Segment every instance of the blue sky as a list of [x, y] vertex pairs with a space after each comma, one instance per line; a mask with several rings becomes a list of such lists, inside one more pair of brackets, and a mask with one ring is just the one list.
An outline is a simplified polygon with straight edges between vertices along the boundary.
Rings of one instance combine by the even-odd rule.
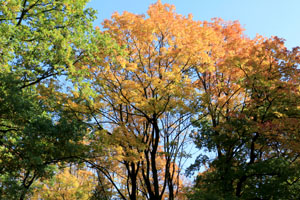
[[[251, 37], [254, 37], [257, 33], [266, 37], [277, 36], [286, 40], [286, 46], [289, 48], [300, 46], [300, 0], [162, 0], [162, 3], [167, 3], [175, 5], [177, 13], [185, 15], [190, 13], [194, 16], [194, 20], [205, 20], [209, 21], [211, 18], [218, 17], [222, 18], [227, 21], [231, 21], [238, 20], [246, 30], [246, 34]], [[156, 2], [156, 0], [91, 0], [88, 6], [93, 8], [98, 11], [97, 15], [98, 19], [94, 22], [94, 26], [99, 26], [104, 19], [110, 18], [115, 11], [121, 13], [126, 10], [127, 11], [138, 14], [145, 14], [149, 5]]]

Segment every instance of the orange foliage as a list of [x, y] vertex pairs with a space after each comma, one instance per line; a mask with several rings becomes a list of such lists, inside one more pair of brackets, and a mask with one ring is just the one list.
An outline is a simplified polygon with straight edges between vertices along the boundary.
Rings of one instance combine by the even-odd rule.
[[[179, 150], [188, 130], [190, 117], [199, 114], [201, 119], [206, 118], [210, 120], [215, 131], [221, 134], [227, 134], [231, 137], [230, 127], [226, 123], [229, 118], [244, 119], [249, 120], [249, 128], [254, 130], [261, 126], [267, 126], [262, 116], [257, 117], [254, 113], [262, 100], [257, 91], [273, 98], [282, 98], [282, 94], [299, 94], [299, 89], [297, 85], [299, 72], [293, 67], [299, 60], [298, 49], [288, 53], [280, 39], [276, 38], [267, 39], [258, 36], [252, 40], [243, 34], [243, 29], [238, 22], [225, 22], [221, 19], [215, 19], [211, 22], [193, 21], [191, 14], [187, 17], [175, 13], [175, 7], [159, 1], [148, 8], [147, 17], [126, 12], [122, 14], [114, 13], [111, 19], [103, 21], [104, 34], [108, 34], [116, 43], [123, 47], [123, 52], [112, 51], [108, 53], [101, 50], [97, 56], [99, 59], [81, 67], [89, 71], [86, 78], [91, 85], [81, 85], [81, 95], [87, 99], [89, 103], [84, 105], [80, 110], [88, 110], [93, 114], [94, 120], [104, 121], [108, 124], [102, 127], [98, 124], [100, 131], [105, 127], [108, 134], [109, 152], [107, 157], [115, 155], [117, 159], [108, 159], [110, 164], [114, 163], [112, 171], [105, 171], [107, 177], [116, 172], [121, 183], [126, 184], [127, 190], [119, 190], [120, 195], [136, 198], [136, 195], [147, 195], [154, 199], [162, 199], [167, 193], [170, 200], [177, 194], [175, 190], [180, 188], [180, 181], [175, 180], [177, 168], [176, 162], [179, 156]], [[282, 116], [280, 105], [271, 112], [278, 116]], [[282, 73], [288, 74], [288, 80], [284, 80]], [[71, 107], [76, 108], [74, 104], [68, 103]], [[270, 135], [267, 130], [263, 134]], [[160, 152], [159, 148], [160, 144], [163, 148]], [[145, 194], [138, 192], [140, 188]], [[221, 147], [217, 152], [221, 154]], [[140, 185], [138, 178], [142, 180]]]

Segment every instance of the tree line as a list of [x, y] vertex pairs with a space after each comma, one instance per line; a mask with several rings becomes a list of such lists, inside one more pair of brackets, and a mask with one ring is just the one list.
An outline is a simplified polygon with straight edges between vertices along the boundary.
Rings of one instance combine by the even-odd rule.
[[[145, 16], [126, 12], [122, 14], [114, 13], [110, 19], [104, 20], [102, 30], [93, 27], [92, 23], [95, 18], [95, 10], [86, 7], [87, 0], [0, 0], [0, 19], [0, 198], [5, 199], [151, 199], [299, 199], [300, 166], [299, 153], [300, 125], [299, 48], [287, 49], [284, 45], [284, 40], [277, 37], [267, 38], [259, 35], [254, 38], [248, 38], [239, 22], [227, 22], [217, 18], [210, 21], [195, 21], [191, 15], [183, 16], [175, 12], [175, 7], [158, 1], [150, 6]], [[186, 170], [186, 160], [192, 157], [197, 159]], [[199, 150], [197, 155], [193, 155], [188, 151], [191, 146]], [[191, 181], [191, 176], [196, 174], [195, 179]]]

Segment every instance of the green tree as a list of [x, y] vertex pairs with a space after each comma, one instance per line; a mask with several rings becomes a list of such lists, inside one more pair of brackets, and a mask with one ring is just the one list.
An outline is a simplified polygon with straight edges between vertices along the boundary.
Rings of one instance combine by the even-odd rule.
[[37, 93], [31, 88], [19, 89], [23, 83], [12, 78], [4, 77], [0, 77], [0, 81], [1, 85], [0, 90], [1, 99], [0, 110], [0, 131], [1, 135], [0, 142], [1, 146], [0, 153], [0, 170], [1, 198], [8, 199], [24, 199], [25, 195], [34, 181], [41, 177], [47, 177], [51, 175], [52, 165], [58, 162], [69, 161], [75, 161], [76, 156], [81, 155], [85, 148], [81, 141], [87, 130], [86, 125], [79, 121], [67, 112], [61, 111], [54, 114], [46, 111], [43, 101], [38, 99]]
[[22, 88], [38, 83], [47, 78], [54, 78], [61, 74], [67, 70], [71, 71], [76, 63], [89, 54], [89, 49], [93, 49], [91, 41], [93, 31], [92, 22], [94, 18], [95, 11], [91, 9], [84, 9], [88, 0], [81, 0], [77, 1], [73, 0], [54, 1], [50, 0], [1, 0], [0, 3], [0, 53], [1, 73], [12, 73], [18, 76], [23, 82]]
[[68, 91], [59, 85], [66, 84], [65, 78], [71, 78], [83, 72], [75, 69], [77, 64], [89, 56], [95, 45], [100, 46], [108, 41], [106, 37], [93, 30], [92, 23], [95, 11], [85, 8], [87, 0], [0, 0], [0, 145], [0, 194], [2, 199], [24, 199], [34, 181], [41, 177], [49, 177], [52, 173], [52, 164], [64, 161], [70, 162], [75, 161], [75, 156], [82, 155], [84, 147], [82, 140], [88, 130], [86, 124], [82, 123], [80, 116], [74, 114], [66, 109], [68, 103], [64, 101]]

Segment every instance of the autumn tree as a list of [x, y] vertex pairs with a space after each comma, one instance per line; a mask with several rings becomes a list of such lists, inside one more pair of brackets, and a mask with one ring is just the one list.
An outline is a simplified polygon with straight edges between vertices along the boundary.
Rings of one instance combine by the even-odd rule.
[[[109, 55], [105, 54], [101, 60], [92, 60], [79, 68], [86, 71], [87, 75], [83, 85], [78, 84], [78, 90], [73, 91], [74, 95], [86, 95], [86, 103], [81, 105], [74, 105], [74, 109], [90, 111], [94, 123], [98, 124], [98, 130], [94, 130], [94, 137], [101, 141], [107, 141], [108, 145], [104, 155], [95, 153], [99, 158], [86, 160], [90, 165], [104, 174], [114, 187], [121, 199], [161, 199], [165, 198], [174, 199], [181, 189], [180, 181], [180, 160], [184, 155], [184, 145], [190, 123], [189, 119], [193, 115], [193, 111], [197, 105], [194, 101], [194, 88], [188, 72], [190, 68], [202, 59], [206, 60], [208, 56], [206, 52], [210, 47], [205, 35], [210, 35], [214, 40], [215, 34], [212, 30], [203, 28], [200, 22], [193, 21], [191, 16], [187, 17], [176, 14], [173, 6], [166, 4], [164, 5], [159, 1], [148, 8], [148, 17], [125, 12], [121, 15], [115, 13], [110, 20], [106, 20], [103, 24], [105, 32], [123, 48], [123, 54], [117, 54], [113, 52]], [[102, 57], [100, 52], [98, 57]]]
[[[196, 199], [207, 199], [238, 198], [247, 199], [251, 198], [268, 199], [276, 198], [283, 199], [293, 199], [298, 198], [297, 188], [299, 188], [299, 151], [298, 147], [299, 141], [299, 60], [299, 49], [287, 50], [282, 40], [275, 37], [270, 39], [259, 36], [252, 40], [244, 36], [238, 24], [216, 26], [213, 22], [206, 25], [222, 30], [223, 34], [222, 48], [225, 50], [223, 56], [211, 52], [214, 67], [213, 71], [201, 71], [196, 68], [197, 86], [202, 92], [198, 99], [202, 102], [201, 119], [204, 113], [207, 117], [194, 123], [198, 129], [193, 137], [198, 148], [208, 150], [215, 153], [215, 157], [209, 157], [204, 154], [200, 155], [190, 169], [199, 169], [204, 163], [209, 169], [198, 176], [195, 195]], [[213, 44], [217, 48], [221, 48], [217, 44]]]

